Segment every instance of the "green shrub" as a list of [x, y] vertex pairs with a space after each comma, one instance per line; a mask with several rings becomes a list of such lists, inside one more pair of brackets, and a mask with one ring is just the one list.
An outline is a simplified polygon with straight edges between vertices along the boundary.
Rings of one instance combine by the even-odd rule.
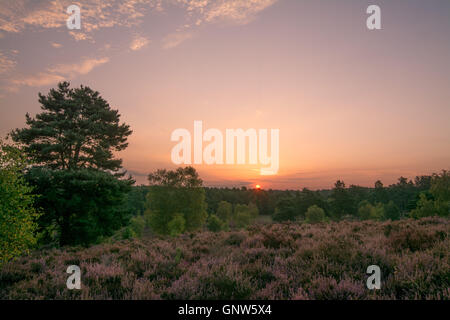
[[130, 226], [131, 230], [135, 233], [137, 237], [141, 237], [145, 228], [146, 224], [145, 218], [143, 216], [139, 215], [132, 218], [131, 218], [130, 222]]
[[185, 228], [186, 222], [182, 214], [175, 214], [174, 218], [168, 223], [169, 234], [174, 237], [179, 235], [185, 231]]
[[384, 208], [383, 204], [379, 203], [375, 206], [371, 204], [366, 200], [365, 200], [360, 203], [358, 210], [358, 216], [363, 220], [374, 220], [378, 221], [384, 219]]
[[316, 223], [325, 221], [325, 214], [324, 210], [316, 205], [314, 205], [309, 207], [306, 213], [306, 221], [309, 223]]
[[210, 215], [209, 219], [208, 217], [207, 226], [208, 230], [214, 232], [218, 232], [225, 229], [225, 223], [219, 218], [215, 215]]
[[418, 219], [419, 218], [438, 215], [438, 210], [435, 201], [427, 199], [427, 197], [424, 193], [420, 193], [419, 199], [417, 203], [417, 208], [411, 211], [411, 217]]
[[126, 240], [134, 238], [138, 237], [137, 236], [137, 235], [130, 226], [128, 226], [123, 229], [121, 234], [122, 238], [122, 239]]

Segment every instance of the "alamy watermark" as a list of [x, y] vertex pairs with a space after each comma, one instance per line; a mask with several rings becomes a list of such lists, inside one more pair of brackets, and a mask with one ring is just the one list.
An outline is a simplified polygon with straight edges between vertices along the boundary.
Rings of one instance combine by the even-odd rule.
[[[226, 129], [224, 141], [224, 134], [218, 129], [211, 128], [203, 132], [203, 121], [194, 121], [194, 132], [192, 137], [189, 130], [182, 128], [174, 130], [171, 135], [171, 141], [180, 142], [174, 146], [171, 153], [171, 159], [174, 164], [178, 165], [183, 164], [187, 165], [194, 164], [205, 164], [209, 165], [216, 164], [220, 165], [227, 164], [240, 164], [261, 165], [260, 171], [261, 175], [273, 175], [277, 173], [279, 168], [279, 129], [270, 129], [270, 152], [269, 149], [269, 134], [268, 129], [248, 129], [244, 131], [243, 129]], [[193, 144], [193, 160], [192, 157], [192, 142]], [[248, 155], [245, 147], [248, 146]], [[208, 143], [204, 148], [204, 142]]]
[[[377, 5], [371, 5], [367, 7], [366, 13], [370, 15], [366, 21], [366, 25], [369, 30], [381, 30], [381, 8]], [[81, 29], [81, 8], [77, 5], [70, 5], [66, 11], [70, 16], [67, 18], [66, 23], [68, 29], [71, 30], [77, 29], [77, 30]]]
[[377, 289], [381, 289], [381, 270], [379, 266], [377, 265], [370, 265], [369, 267], [368, 265], [366, 272], [367, 274], [371, 274], [368, 278], [366, 284], [368, 289], [370, 290]]
[[66, 285], [69, 290], [77, 289], [81, 289], [81, 271], [79, 266], [75, 265], [71, 265], [67, 268], [66, 273], [71, 274], [68, 278], [66, 282]]
[[79, 6], [75, 5], [70, 5], [67, 9], [67, 13], [71, 15], [67, 18], [66, 23], [68, 29], [71, 30], [77, 29], [77, 30], [81, 29], [81, 10]]
[[381, 28], [381, 10], [379, 6], [377, 5], [371, 5], [366, 9], [367, 14], [371, 14], [370, 15], [367, 19], [366, 24], [368, 29], [371, 30], [380, 30]]

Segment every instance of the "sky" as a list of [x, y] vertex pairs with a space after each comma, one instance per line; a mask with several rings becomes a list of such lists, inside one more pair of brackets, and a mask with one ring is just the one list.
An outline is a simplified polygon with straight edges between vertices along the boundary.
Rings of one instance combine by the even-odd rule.
[[[129, 147], [116, 155], [123, 159], [124, 168], [141, 184], [145, 184], [147, 174], [159, 168], [177, 168], [171, 160], [171, 150], [176, 144], [171, 138], [171, 132], [184, 127], [193, 134], [194, 120], [202, 121], [204, 129], [216, 128], [225, 134], [226, 129], [279, 129], [279, 169], [276, 175], [260, 175], [260, 165], [238, 164], [193, 165], [208, 186], [253, 186], [258, 183], [265, 189], [331, 188], [338, 178], [349, 184], [372, 186], [378, 178], [386, 185], [393, 183], [401, 176], [410, 177], [450, 169], [450, 1], [446, 0], [209, 0], [84, 0], [0, 0], [0, 137], [13, 129], [25, 126], [25, 113], [39, 113], [38, 93], [46, 93], [60, 81], [69, 80], [73, 86], [86, 85], [99, 92], [121, 115], [121, 120], [130, 125], [133, 132], [129, 139]], [[81, 8], [81, 30], [69, 30], [66, 25], [67, 7], [74, 4]], [[369, 30], [366, 25], [368, 5], [378, 5], [381, 10], [381, 30]]]

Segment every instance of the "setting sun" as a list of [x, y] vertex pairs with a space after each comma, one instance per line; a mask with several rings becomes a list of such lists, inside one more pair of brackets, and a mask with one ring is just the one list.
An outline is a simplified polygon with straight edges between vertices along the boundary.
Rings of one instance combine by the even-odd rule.
[[255, 187], [255, 189], [259, 189], [257, 190], [261, 189], [261, 187], [258, 183]]

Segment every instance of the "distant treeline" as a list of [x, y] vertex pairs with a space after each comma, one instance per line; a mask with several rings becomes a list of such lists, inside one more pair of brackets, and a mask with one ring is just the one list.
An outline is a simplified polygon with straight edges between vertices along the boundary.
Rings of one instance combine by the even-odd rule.
[[[225, 201], [234, 206], [241, 204], [254, 204], [258, 209], [260, 215], [270, 215], [277, 221], [293, 220], [305, 218], [308, 208], [315, 205], [323, 209], [327, 217], [334, 219], [353, 216], [363, 218], [365, 208], [370, 218], [370, 210], [376, 210], [377, 204], [379, 211], [382, 204], [384, 217], [394, 220], [404, 216], [408, 216], [413, 212], [420, 216], [435, 215], [448, 215], [449, 171], [444, 171], [440, 174], [417, 176], [413, 181], [401, 176], [396, 183], [385, 187], [381, 181], [376, 181], [373, 187], [363, 187], [355, 185], [346, 186], [343, 181], [338, 180], [333, 189], [312, 191], [306, 188], [302, 190], [276, 190], [250, 189], [245, 187], [239, 188], [223, 188], [205, 187], [205, 200], [207, 204], [207, 211], [209, 215], [217, 213], [220, 202]], [[135, 214], [143, 213], [146, 209], [145, 204], [149, 186], [134, 186], [128, 195], [126, 203], [127, 209]], [[431, 211], [430, 203], [434, 204], [439, 197], [442, 203], [434, 209], [441, 211], [434, 214], [417, 211], [426, 209], [427, 205]]]

